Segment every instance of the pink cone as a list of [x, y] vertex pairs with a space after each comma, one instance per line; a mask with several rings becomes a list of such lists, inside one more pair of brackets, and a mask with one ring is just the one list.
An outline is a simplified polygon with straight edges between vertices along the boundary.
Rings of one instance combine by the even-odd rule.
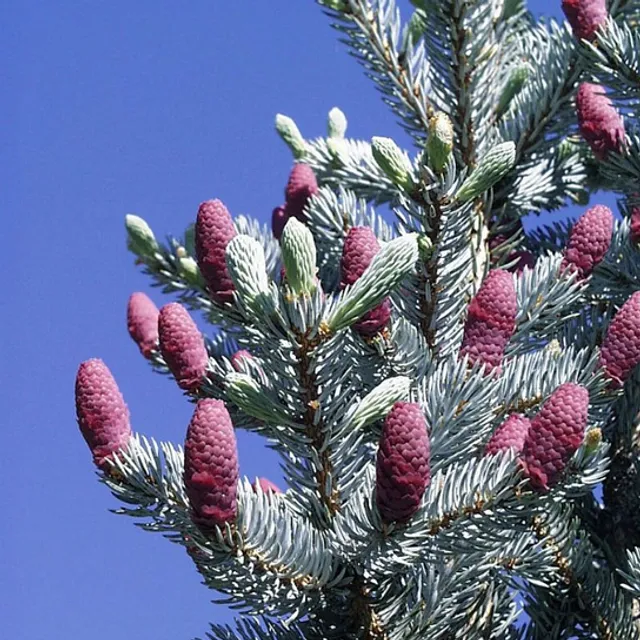
[[382, 519], [386, 523], [407, 521], [413, 516], [420, 506], [424, 492], [430, 483], [430, 447], [426, 421], [420, 405], [414, 403], [396, 402], [386, 417], [377, 455], [376, 474], [376, 503]]
[[302, 163], [299, 163], [294, 165], [289, 177], [285, 192], [287, 217], [293, 216], [301, 221], [305, 222], [305, 216], [303, 210], [310, 198], [318, 192], [318, 184], [314, 173], [310, 166]]
[[280, 206], [275, 208], [272, 213], [272, 232], [275, 238], [279, 240], [281, 237], [287, 222], [289, 218], [289, 215], [284, 204]]
[[640, 362], [640, 290], [629, 298], [615, 315], [608, 329], [601, 348], [600, 363], [615, 386], [621, 386], [635, 368]]
[[614, 106], [606, 95], [602, 86], [589, 83], [582, 83], [577, 91], [576, 102], [579, 129], [582, 136], [591, 148], [595, 156], [600, 160], [604, 160], [609, 152], [622, 152], [625, 140], [625, 133], [623, 121]]
[[525, 416], [521, 414], [512, 414], [501, 424], [491, 437], [485, 448], [484, 455], [493, 455], [501, 451], [505, 451], [511, 448], [518, 452], [522, 451], [527, 434], [530, 427], [530, 420]]
[[242, 349], [234, 353], [231, 357], [230, 361], [232, 365], [237, 371], [241, 371], [241, 364], [242, 360], [249, 361], [255, 360], [254, 359], [250, 352], [246, 350]]
[[515, 288], [512, 274], [498, 268], [489, 272], [476, 295], [471, 301], [465, 325], [463, 340], [459, 356], [467, 355], [471, 363], [483, 363], [491, 370], [501, 365], [505, 349], [515, 329], [518, 308]]
[[596, 38], [596, 33], [598, 29], [605, 24], [608, 14], [605, 0], [562, 0], [562, 8], [572, 28], [574, 34], [577, 39], [584, 39], [592, 41]]
[[101, 359], [92, 359], [82, 363], [78, 369], [75, 385], [76, 410], [78, 423], [82, 434], [92, 453], [94, 462], [103, 472], [109, 472], [111, 466], [108, 462], [115, 453], [127, 445], [131, 436], [131, 431], [128, 408], [110, 371]]
[[177, 303], [169, 303], [160, 309], [159, 320], [159, 342], [161, 352], [179, 387], [187, 391], [196, 391], [199, 387], [206, 372], [208, 360], [208, 355], [203, 337], [186, 309]]
[[199, 526], [205, 529], [223, 525], [234, 520], [237, 512], [237, 496], [238, 466], [237, 445], [233, 424], [223, 401], [212, 399], [200, 399], [197, 404], [186, 434], [184, 453], [184, 479], [185, 489], [192, 508], [192, 520]]
[[613, 232], [613, 215], [610, 209], [603, 205], [595, 205], [585, 212], [572, 227], [561, 268], [571, 268], [577, 271], [580, 278], [586, 278], [602, 260], [609, 249]]
[[158, 319], [159, 313], [158, 309], [151, 299], [144, 292], [135, 292], [129, 298], [127, 310], [127, 321], [128, 331], [131, 337], [138, 346], [142, 354], [147, 358], [158, 348]]
[[262, 492], [266, 494], [271, 493], [277, 494], [282, 493], [278, 486], [266, 478], [258, 477], [256, 481], [253, 486], [254, 490], [256, 490], [256, 486], [259, 486]]
[[[352, 285], [361, 277], [373, 259], [380, 249], [379, 243], [374, 233], [369, 227], [352, 227], [347, 234], [344, 242], [341, 263], [341, 287]], [[366, 338], [372, 338], [388, 325], [391, 313], [391, 301], [387, 298], [376, 307], [368, 312], [353, 325], [354, 331]]]
[[234, 286], [227, 269], [225, 253], [228, 243], [235, 237], [236, 233], [232, 218], [224, 204], [219, 200], [209, 200], [201, 204], [198, 211], [195, 229], [195, 243], [197, 263], [214, 301], [220, 303], [233, 302]]
[[545, 492], [556, 483], [571, 457], [575, 453], [582, 443], [588, 418], [589, 395], [587, 389], [583, 386], [571, 383], [567, 383], [558, 387], [544, 404], [541, 410], [531, 421], [531, 425], [525, 440], [522, 456], [523, 466], [533, 488]]

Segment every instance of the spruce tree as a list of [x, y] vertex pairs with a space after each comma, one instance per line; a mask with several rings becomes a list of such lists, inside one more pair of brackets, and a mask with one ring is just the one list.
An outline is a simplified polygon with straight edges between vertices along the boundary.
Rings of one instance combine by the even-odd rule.
[[[126, 216], [129, 249], [152, 282], [177, 299], [159, 310], [144, 293], [133, 293], [127, 310], [128, 331], [153, 370], [171, 376], [195, 408], [182, 445], [156, 441], [131, 429], [128, 408], [106, 364], [96, 359], [81, 363], [76, 380], [77, 418], [102, 481], [122, 504], [119, 511], [184, 548], [208, 587], [240, 611], [235, 628], [211, 624], [208, 639], [267, 639], [639, 638], [640, 594], [640, 137], [636, 130], [640, 92], [640, 1], [562, 0], [567, 22], [535, 21], [522, 0], [413, 0], [414, 12], [404, 22], [393, 0], [322, 0], [318, 3], [414, 142], [412, 150], [403, 150], [390, 138], [350, 139], [345, 114], [332, 108], [325, 137], [306, 139], [290, 116], [277, 115], [276, 129], [294, 156], [283, 204], [274, 209], [270, 228], [244, 216], [233, 216], [219, 199], [202, 202], [192, 226], [163, 244], [140, 216]], [[235, 429], [256, 431], [281, 457], [287, 490], [262, 477], [254, 481], [240, 475]], [[524, 230], [522, 217], [559, 208], [569, 200], [585, 207], [579, 220]], [[599, 189], [619, 194], [619, 216], [598, 202]], [[212, 325], [211, 334], [202, 335], [189, 312], [201, 312]]]

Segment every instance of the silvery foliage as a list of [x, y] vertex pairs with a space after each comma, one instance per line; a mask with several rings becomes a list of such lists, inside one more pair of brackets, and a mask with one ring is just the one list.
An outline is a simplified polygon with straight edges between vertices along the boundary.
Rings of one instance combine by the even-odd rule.
[[[288, 490], [282, 494], [265, 494], [243, 477], [238, 484], [238, 520], [206, 535], [193, 525], [182, 479], [183, 449], [136, 435], [102, 480], [125, 505], [116, 512], [135, 517], [144, 530], [157, 531], [187, 550], [206, 584], [242, 614], [234, 628], [214, 624], [205, 637], [218, 640], [276, 638], [519, 638], [574, 637], [637, 638], [632, 599], [640, 599], [640, 553], [612, 554], [598, 527], [605, 511], [592, 494], [605, 479], [616, 448], [637, 446], [637, 372], [623, 390], [611, 390], [599, 362], [599, 346], [616, 309], [640, 286], [639, 249], [631, 244], [628, 219], [616, 223], [610, 248], [601, 264], [584, 281], [560, 266], [571, 223], [556, 223], [523, 233], [521, 216], [560, 207], [567, 199], [581, 202], [598, 179], [628, 197], [640, 178], [640, 139], [633, 129], [638, 90], [638, 2], [616, 0], [597, 45], [576, 42], [568, 26], [549, 21], [536, 24], [522, 1], [414, 0], [414, 18], [404, 23], [394, 0], [320, 0], [323, 10], [418, 147], [410, 153], [411, 177], [397, 186], [376, 162], [369, 141], [344, 138], [344, 122], [338, 135], [296, 141], [296, 159], [312, 166], [321, 187], [303, 211], [316, 248], [318, 285], [294, 296], [281, 279], [282, 253], [270, 230], [244, 215], [234, 219], [241, 241], [234, 243], [230, 265], [238, 290], [234, 303], [214, 304], [199, 273], [185, 272], [183, 260], [194, 257], [193, 232], [159, 243], [138, 260], [153, 282], [216, 325], [215, 337], [207, 338], [209, 361], [206, 378], [197, 396], [224, 399], [236, 428], [258, 432], [280, 456]], [[514, 451], [484, 457], [485, 443], [510, 413], [534, 414], [561, 383], [581, 383], [590, 392], [589, 422], [596, 444], [580, 447], [557, 484], [546, 495], [533, 492]], [[416, 513], [407, 524], [383, 524], [376, 505], [376, 454], [386, 412], [398, 399], [420, 403], [429, 426], [432, 480]], [[513, 275], [518, 304], [517, 324], [499, 371], [492, 374], [458, 356], [468, 304], [490, 267], [514, 265], [513, 251], [530, 251], [536, 264]], [[573, 94], [577, 81], [590, 75], [610, 85], [615, 103], [627, 111], [628, 148], [598, 164], [574, 134]], [[342, 289], [340, 263], [345, 237], [352, 226], [371, 226], [382, 248], [358, 284]], [[455, 195], [492, 148], [508, 142], [515, 144], [515, 164], [500, 180], [463, 201]], [[424, 149], [431, 115], [441, 110], [451, 119], [455, 140], [452, 156], [435, 172]], [[388, 295], [392, 302], [392, 318], [385, 332], [364, 340], [350, 326]], [[522, 87], [498, 113], [496, 107], [516, 65], [525, 63], [530, 71]], [[254, 355], [233, 368], [229, 359], [239, 347]], [[159, 372], [169, 373], [159, 351], [149, 360]], [[494, 252], [487, 243], [501, 234], [508, 236]], [[626, 200], [620, 205], [624, 217], [630, 216]]]

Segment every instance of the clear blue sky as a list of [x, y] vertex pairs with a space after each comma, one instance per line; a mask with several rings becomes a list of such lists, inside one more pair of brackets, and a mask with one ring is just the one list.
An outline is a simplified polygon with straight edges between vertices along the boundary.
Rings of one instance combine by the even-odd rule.
[[[79, 361], [102, 356], [115, 375], [129, 405], [135, 429], [159, 439], [182, 441], [192, 408], [168, 379], [152, 374], [125, 331], [125, 304], [131, 291], [150, 289], [125, 248], [123, 218], [130, 211], [146, 217], [158, 234], [179, 233], [193, 220], [200, 201], [220, 197], [234, 214], [245, 213], [267, 220], [273, 207], [280, 204], [292, 157], [273, 131], [275, 113], [291, 114], [308, 137], [324, 134], [328, 109], [339, 105], [349, 118], [349, 134], [361, 138], [387, 134], [407, 142], [368, 80], [346, 52], [313, 0], [166, 1], [11, 0], [2, 3], [4, 33], [0, 44], [3, 188], [0, 193], [4, 265], [0, 349], [0, 403], [3, 431], [0, 473], [0, 636], [14, 640], [135, 638], [139, 640], [185, 639], [204, 634], [209, 620], [229, 620], [229, 612], [212, 604], [185, 552], [160, 537], [138, 531], [130, 520], [107, 513], [117, 502], [97, 480], [74, 418], [73, 383]], [[241, 472], [280, 479], [276, 460], [256, 439], [240, 435]], [[532, 9], [559, 15], [558, 2], [531, 2]], [[166, 301], [155, 289], [150, 293], [158, 305]]]

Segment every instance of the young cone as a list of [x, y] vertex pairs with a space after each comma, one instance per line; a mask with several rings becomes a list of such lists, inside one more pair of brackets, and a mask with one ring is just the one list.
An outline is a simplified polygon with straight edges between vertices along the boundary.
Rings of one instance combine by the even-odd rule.
[[[362, 276], [381, 247], [374, 233], [369, 227], [351, 227], [345, 239], [341, 261], [341, 287], [351, 286]], [[364, 337], [373, 337], [383, 329], [388, 324], [391, 313], [390, 299], [386, 298], [377, 306], [368, 312], [353, 325], [354, 330]]]
[[608, 329], [601, 348], [600, 362], [614, 386], [621, 386], [633, 370], [640, 362], [640, 290], [627, 300], [614, 317]]
[[385, 420], [377, 456], [376, 473], [376, 503], [384, 523], [408, 521], [419, 508], [423, 495], [430, 482], [430, 447], [426, 421], [420, 405], [414, 403], [396, 402]]
[[198, 402], [187, 431], [184, 450], [184, 484], [192, 509], [192, 519], [197, 525], [206, 530], [233, 521], [237, 512], [237, 496], [238, 466], [237, 447], [233, 424], [224, 403], [220, 400], [212, 399], [202, 399]]
[[600, 85], [588, 83], [582, 83], [577, 91], [576, 102], [577, 114], [580, 133], [592, 150], [595, 156], [600, 160], [604, 160], [609, 152], [621, 152], [625, 139], [625, 133], [623, 121]]
[[75, 386], [76, 411], [79, 428], [92, 454], [95, 465], [103, 471], [108, 473], [111, 467], [109, 461], [113, 454], [126, 446], [131, 436], [128, 408], [110, 371], [101, 359], [92, 359], [82, 363], [78, 369]]
[[596, 38], [596, 33], [599, 28], [606, 23], [608, 14], [605, 0], [562, 0], [562, 8], [576, 38], [592, 41]]
[[302, 222], [306, 221], [303, 210], [310, 198], [318, 192], [318, 184], [314, 173], [309, 165], [301, 163], [296, 163], [291, 171], [285, 191], [287, 220], [292, 215]]
[[522, 456], [523, 466], [533, 488], [540, 491], [547, 491], [557, 482], [568, 461], [582, 443], [588, 416], [589, 396], [586, 387], [572, 383], [567, 383], [558, 387], [545, 403], [539, 413], [533, 418], [524, 444]]
[[206, 371], [208, 360], [208, 355], [203, 337], [186, 309], [178, 303], [169, 303], [160, 310], [158, 325], [160, 350], [179, 387], [187, 391], [196, 391], [199, 387]]
[[225, 252], [228, 244], [237, 234], [230, 214], [224, 204], [219, 200], [209, 200], [201, 204], [198, 211], [195, 230], [195, 242], [197, 262], [201, 273], [215, 302], [222, 303], [229, 303], [233, 301], [234, 286], [227, 269], [225, 258]]
[[472, 363], [483, 363], [491, 370], [500, 366], [505, 349], [514, 330], [517, 311], [517, 302], [513, 276], [505, 270], [495, 269], [490, 271], [470, 305], [465, 325], [463, 340], [459, 356], [467, 355]]
[[129, 334], [139, 348], [145, 358], [149, 358], [153, 352], [158, 348], [158, 322], [159, 310], [150, 298], [144, 292], [134, 292], [129, 299], [127, 309], [127, 325]]
[[485, 448], [485, 455], [493, 455], [501, 451], [505, 451], [510, 448], [515, 450], [518, 453], [522, 451], [527, 434], [531, 424], [529, 419], [525, 416], [521, 414], [512, 414], [501, 424], [491, 437]]
[[286, 205], [282, 205], [275, 208], [272, 213], [272, 232], [275, 238], [279, 240], [281, 237], [285, 226], [289, 218], [289, 216], [286, 209]]
[[576, 270], [580, 278], [586, 278], [602, 260], [609, 248], [613, 232], [613, 214], [608, 207], [601, 205], [596, 205], [588, 210], [574, 225], [571, 231], [561, 267]]

